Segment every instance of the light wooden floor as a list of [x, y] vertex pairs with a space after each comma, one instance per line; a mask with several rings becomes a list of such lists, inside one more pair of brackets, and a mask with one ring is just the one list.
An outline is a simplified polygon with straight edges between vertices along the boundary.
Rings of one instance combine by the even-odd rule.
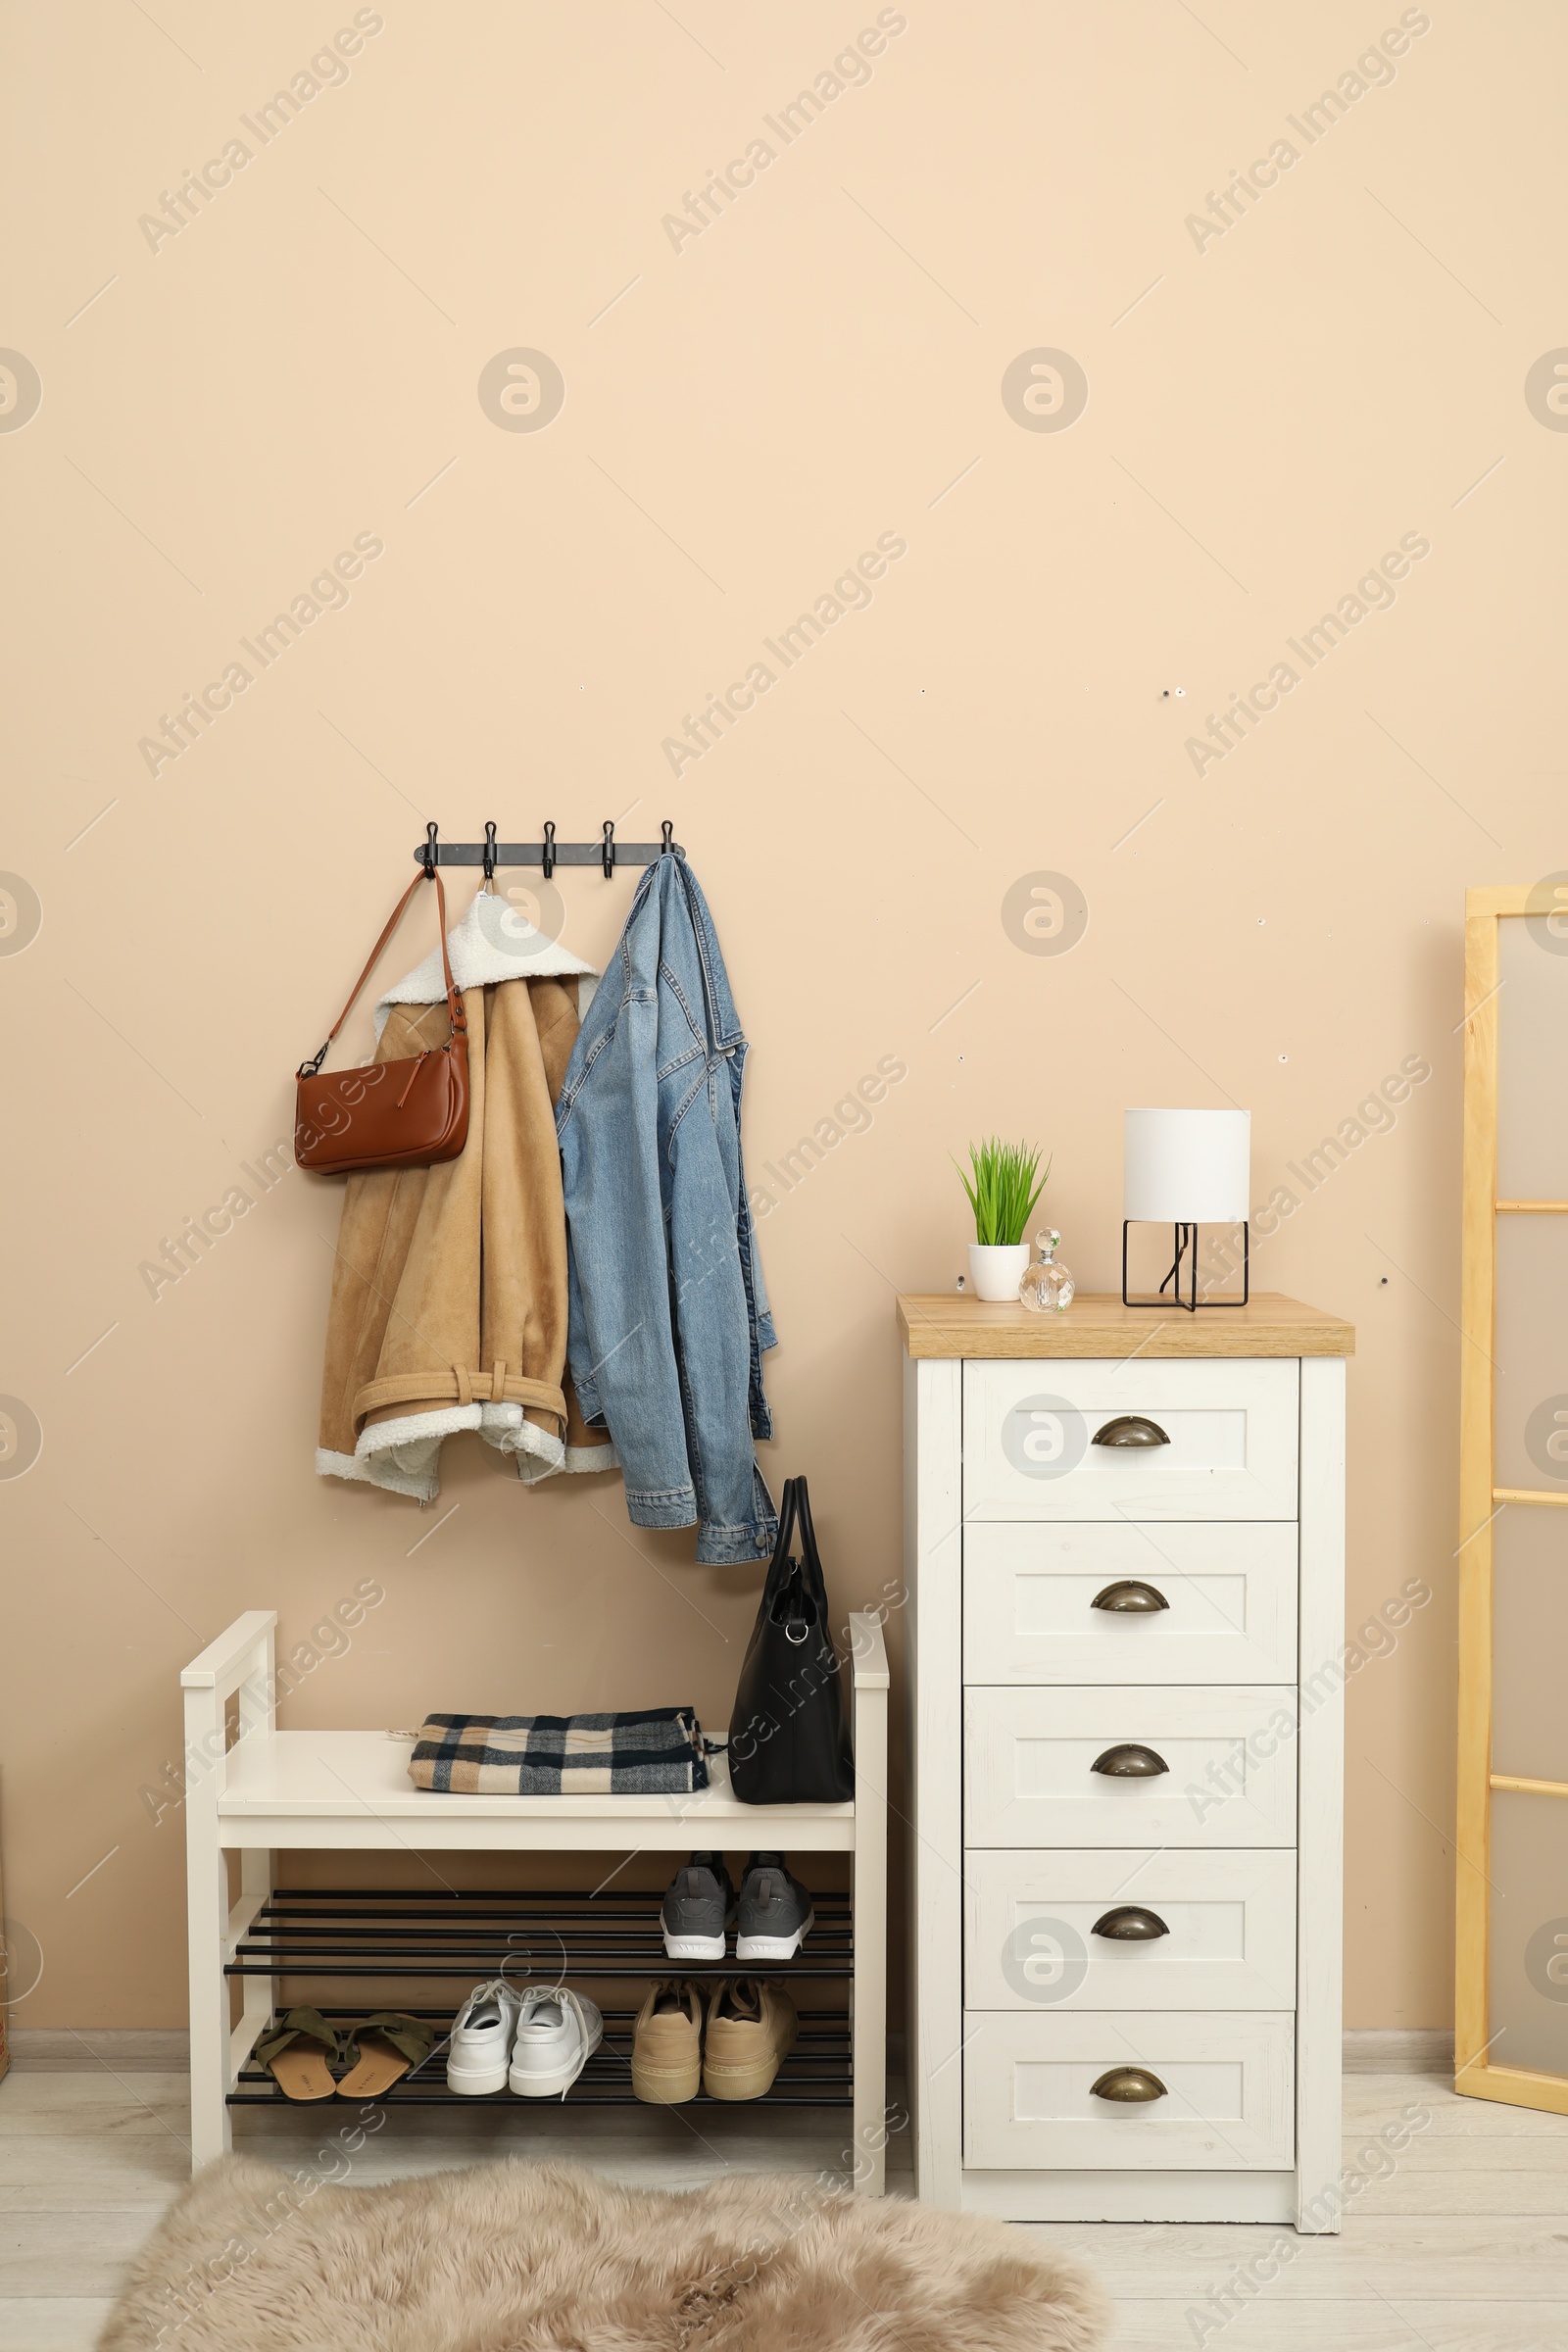
[[[1443, 2079], [1402, 2074], [1347, 2078], [1347, 2165], [1409, 2104], [1431, 2112], [1389, 2177], [1353, 2199], [1341, 2237], [1298, 2240], [1283, 2229], [1050, 2225], [1031, 2234], [1081, 2254], [1097, 2267], [1119, 2303], [1115, 2352], [1169, 2352], [1202, 2343], [1242, 2352], [1568, 2352], [1568, 2120], [1453, 2097]], [[0, 2086], [0, 2352], [89, 2352], [125, 2265], [187, 2175], [184, 2077], [88, 2063], [68, 2071], [15, 2071]], [[764, 2128], [746, 2110], [567, 2112], [543, 2104], [525, 2111], [396, 2115], [352, 2163], [356, 2184], [516, 2151], [570, 2156], [626, 2180], [687, 2186], [724, 2170], [833, 2169], [844, 2143], [843, 2126], [819, 2112], [773, 2113]], [[290, 2166], [313, 2165], [343, 2118], [331, 2110], [240, 2118], [235, 2144]], [[1227, 2325], [1208, 2299], [1253, 2256], [1284, 2239], [1296, 2249], [1276, 2279], [1248, 2298], [1234, 2296]], [[907, 2164], [896, 2139], [890, 2180], [896, 2193], [909, 2193]]]

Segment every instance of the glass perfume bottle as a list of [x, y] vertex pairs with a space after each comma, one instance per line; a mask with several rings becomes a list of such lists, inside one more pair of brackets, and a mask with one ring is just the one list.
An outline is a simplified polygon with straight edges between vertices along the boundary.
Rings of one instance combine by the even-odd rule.
[[1069, 1307], [1075, 1295], [1075, 1279], [1069, 1269], [1055, 1258], [1054, 1253], [1060, 1242], [1060, 1233], [1047, 1228], [1036, 1236], [1039, 1259], [1027, 1267], [1020, 1280], [1019, 1298], [1025, 1307], [1038, 1312], [1063, 1312]]

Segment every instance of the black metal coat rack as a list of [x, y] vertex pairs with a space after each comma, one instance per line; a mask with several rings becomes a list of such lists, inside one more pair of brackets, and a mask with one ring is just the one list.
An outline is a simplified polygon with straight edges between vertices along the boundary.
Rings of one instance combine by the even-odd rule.
[[599, 842], [557, 843], [555, 822], [546, 821], [543, 841], [535, 844], [497, 843], [495, 822], [487, 822], [483, 843], [445, 843], [438, 841], [438, 825], [427, 822], [425, 843], [415, 850], [414, 858], [431, 874], [437, 865], [482, 865], [487, 880], [498, 866], [540, 866], [546, 879], [551, 877], [556, 865], [600, 865], [606, 879], [612, 878], [618, 864], [647, 866], [665, 855], [685, 855], [680, 845], [672, 841], [672, 820], [663, 820], [660, 843], [617, 843], [612, 820], [605, 820]]

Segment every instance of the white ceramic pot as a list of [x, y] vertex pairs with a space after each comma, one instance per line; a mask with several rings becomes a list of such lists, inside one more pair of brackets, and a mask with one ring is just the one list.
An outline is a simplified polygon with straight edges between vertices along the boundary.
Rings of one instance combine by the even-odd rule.
[[971, 1244], [968, 1250], [971, 1291], [982, 1300], [993, 1302], [1017, 1302], [1021, 1277], [1031, 1258], [1031, 1247], [1026, 1241], [1012, 1246], [986, 1246]]

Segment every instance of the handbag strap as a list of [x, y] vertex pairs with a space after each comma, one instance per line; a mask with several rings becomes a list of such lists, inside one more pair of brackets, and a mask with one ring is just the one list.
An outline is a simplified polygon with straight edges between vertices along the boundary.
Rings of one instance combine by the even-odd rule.
[[809, 1503], [807, 1479], [803, 1474], [795, 1482], [795, 1507], [804, 1567], [815, 1578], [818, 1590], [823, 1589], [823, 1574], [815, 1538]]
[[797, 1480], [789, 1477], [785, 1484], [779, 1508], [777, 1537], [764, 1585], [765, 1592], [774, 1590], [777, 1578], [788, 1569], [790, 1541], [796, 1518]]
[[438, 868], [433, 863], [422, 867], [398, 903], [379, 937], [341, 1012], [315, 1058], [300, 1065], [297, 1076], [303, 1077], [317, 1074], [414, 895], [422, 881], [433, 880], [436, 887], [441, 953], [452, 1031], [454, 1035], [466, 1034], [466, 1010], [457, 993], [448, 955], [444, 891]]
[[[791, 1641], [805, 1641], [812, 1623], [822, 1619], [820, 1566], [816, 1565], [814, 1583], [808, 1562], [816, 1561], [814, 1539], [809, 1535], [804, 1476], [787, 1480], [779, 1514], [779, 1531], [764, 1589], [763, 1611], [783, 1629]], [[798, 1561], [791, 1553], [792, 1537], [799, 1537], [804, 1557]], [[799, 1638], [788, 1631], [793, 1623], [804, 1629]]]
[[796, 1515], [801, 1553], [800, 1582], [813, 1614], [818, 1618], [825, 1639], [832, 1644], [828, 1632], [828, 1601], [824, 1578], [811, 1516], [807, 1480], [803, 1474], [796, 1481]]

